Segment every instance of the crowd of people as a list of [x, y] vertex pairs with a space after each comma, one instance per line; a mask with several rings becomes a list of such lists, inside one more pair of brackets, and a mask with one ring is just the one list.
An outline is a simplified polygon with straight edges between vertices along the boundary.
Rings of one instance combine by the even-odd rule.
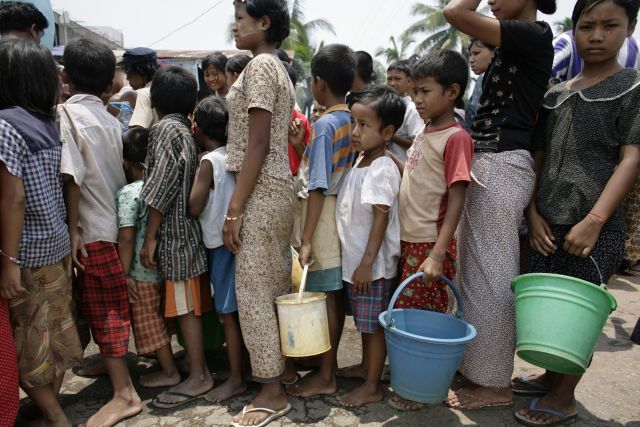
[[[588, 257], [595, 259], [606, 282], [621, 266], [632, 270], [640, 255], [628, 255], [634, 239], [624, 222], [638, 215], [633, 196], [640, 167], [640, 74], [621, 52], [631, 49], [640, 0], [577, 0], [572, 16], [573, 30], [557, 48], [566, 58], [554, 54], [552, 29], [535, 15], [555, 13], [555, 0], [489, 0], [494, 18], [477, 12], [481, 0], [452, 0], [442, 11], [449, 24], [472, 37], [468, 58], [453, 50], [434, 50], [413, 61], [397, 61], [387, 68], [387, 85], [375, 85], [371, 55], [339, 43], [322, 47], [311, 61], [312, 118], [298, 112], [294, 89], [298, 77], [281, 45], [290, 33], [290, 16], [286, 0], [234, 1], [234, 44], [252, 56], [213, 54], [203, 60], [201, 80], [180, 66], [159, 66], [153, 49], [128, 49], [119, 62], [108, 47], [84, 38], [67, 43], [60, 65], [38, 41], [48, 21], [29, 3], [6, 2], [0, 5], [0, 357], [0, 426], [14, 425], [20, 386], [33, 402], [37, 426], [70, 426], [57, 397], [66, 371], [81, 361], [90, 336], [100, 349], [101, 363], [113, 386], [113, 398], [86, 421], [86, 426], [111, 426], [143, 410], [125, 360], [132, 330], [137, 354], [156, 357], [159, 369], [139, 378], [139, 387], [164, 388], [151, 403], [159, 409], [177, 408], [202, 397], [214, 405], [246, 392], [250, 380], [260, 385], [257, 395], [233, 420], [234, 426], [264, 426], [291, 410], [290, 398], [336, 394], [336, 377], [360, 378], [363, 384], [336, 398], [341, 405], [352, 408], [383, 400], [387, 350], [378, 315], [385, 310], [398, 283], [420, 271], [425, 275], [401, 292], [397, 307], [445, 312], [452, 304], [441, 274], [457, 280], [465, 306], [465, 319], [479, 331], [468, 347], [459, 370], [471, 385], [451, 391], [443, 404], [461, 410], [513, 405], [513, 393], [538, 396], [513, 414], [525, 426], [551, 425], [577, 417], [575, 390], [582, 376], [547, 372], [514, 379], [515, 317], [510, 281], [522, 272], [560, 273], [597, 283], [601, 280]], [[313, 360], [296, 360], [282, 356], [275, 298], [291, 292], [292, 261], [308, 267], [306, 290], [326, 293], [331, 349]], [[223, 325], [230, 370], [226, 381], [215, 385], [205, 357], [204, 315], [214, 310]], [[352, 316], [362, 342], [362, 363], [338, 369], [337, 354], [347, 313]], [[170, 344], [177, 324], [186, 349], [186, 378], [181, 375]], [[425, 406], [394, 394], [387, 403], [399, 411], [419, 410]], [[479, 78], [465, 110], [463, 103], [472, 66]]]

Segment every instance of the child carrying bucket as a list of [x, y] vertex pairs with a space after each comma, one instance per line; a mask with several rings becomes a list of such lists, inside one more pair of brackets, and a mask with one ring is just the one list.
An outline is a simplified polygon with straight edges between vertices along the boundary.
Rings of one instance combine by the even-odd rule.
[[[527, 210], [530, 243], [534, 251], [528, 251], [527, 272], [555, 273], [574, 277], [598, 284], [601, 279], [588, 256], [599, 265], [605, 284], [622, 262], [625, 236], [622, 202], [635, 181], [640, 167], [640, 118], [638, 108], [640, 104], [640, 71], [624, 68], [618, 64], [617, 53], [627, 37], [633, 34], [640, 2], [619, 0], [578, 0], [572, 18], [577, 49], [584, 62], [584, 69], [570, 81], [555, 86], [545, 96], [534, 138], [537, 190]], [[575, 389], [582, 376], [561, 374], [547, 371], [545, 374], [513, 379], [514, 392], [540, 396], [514, 415], [524, 425], [551, 425], [576, 417]]]
[[351, 141], [356, 150], [362, 154], [348, 175], [338, 194], [335, 215], [338, 233], [341, 245], [342, 279], [357, 330], [361, 333], [363, 350], [363, 361], [367, 361], [365, 383], [351, 392], [338, 397], [338, 401], [348, 407], [357, 407], [382, 400], [384, 395], [380, 381], [387, 353], [384, 332], [378, 322], [378, 316], [388, 305], [397, 272], [397, 264], [400, 253], [400, 228], [397, 197], [400, 189], [401, 175], [393, 160], [385, 155], [386, 144], [403, 123], [406, 107], [402, 99], [390, 88], [383, 86], [371, 86], [352, 94], [348, 99], [351, 116]]
[[[470, 174], [473, 151], [473, 143], [468, 133], [457, 123], [454, 112], [455, 103], [464, 95], [469, 75], [467, 62], [459, 53], [449, 50], [439, 50], [422, 57], [413, 68], [414, 102], [421, 117], [428, 124], [418, 135], [408, 153], [399, 196], [400, 205], [401, 243], [400, 276], [402, 281], [419, 271], [424, 272], [424, 280], [419, 280], [406, 287], [398, 299], [397, 308], [411, 308], [443, 312], [447, 310], [448, 302], [446, 284], [439, 279], [441, 273], [453, 279], [456, 274], [456, 241], [454, 237], [464, 204], [466, 187], [471, 181]], [[424, 406], [420, 403], [403, 399], [396, 395], [388, 403], [398, 410], [417, 410]]]

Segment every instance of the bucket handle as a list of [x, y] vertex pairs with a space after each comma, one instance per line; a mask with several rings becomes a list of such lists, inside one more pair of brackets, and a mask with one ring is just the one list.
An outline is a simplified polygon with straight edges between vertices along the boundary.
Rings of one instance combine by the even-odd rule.
[[[425, 275], [421, 272], [419, 272], [409, 277], [402, 282], [394, 293], [389, 304], [385, 317], [385, 321], [387, 325], [392, 326], [393, 322], [391, 314], [397, 300], [401, 292], [410, 284], [414, 281], [423, 277]], [[464, 310], [463, 301], [459, 291], [455, 284], [450, 279], [443, 275], [439, 276], [447, 285], [451, 289], [456, 299], [458, 309], [454, 316], [459, 319], [463, 319], [464, 315]]]
[[600, 283], [599, 286], [605, 289], [607, 289], [607, 287], [605, 283], [600, 269], [597, 263], [593, 257], [593, 256], [590, 255], [589, 258], [592, 262], [595, 267], [596, 270], [600, 279]]

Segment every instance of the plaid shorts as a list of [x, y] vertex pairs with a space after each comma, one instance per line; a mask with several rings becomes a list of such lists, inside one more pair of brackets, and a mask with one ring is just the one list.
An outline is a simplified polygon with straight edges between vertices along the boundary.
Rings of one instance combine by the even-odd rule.
[[102, 357], [123, 357], [127, 354], [130, 332], [130, 309], [125, 276], [118, 255], [115, 244], [101, 241], [84, 245], [89, 257], [80, 259], [86, 270], [78, 270], [77, 286], [80, 302], [81, 315], [88, 323], [94, 340], [98, 346]]
[[[407, 286], [399, 296], [396, 303], [396, 308], [402, 309], [409, 308], [442, 312], [446, 312], [449, 304], [448, 287], [440, 278], [429, 282], [422, 280], [417, 280]], [[412, 243], [401, 241], [400, 274], [399, 284], [409, 277], [417, 272], [420, 265], [424, 262], [436, 243]], [[443, 263], [443, 275], [455, 280], [456, 274], [457, 242], [453, 239], [448, 248]]]
[[378, 318], [379, 314], [388, 309], [392, 289], [396, 282], [395, 279], [383, 279], [372, 281], [369, 292], [365, 294], [356, 292], [353, 284], [344, 281], [344, 286], [347, 291], [347, 298], [350, 311], [353, 315], [355, 324], [358, 331], [362, 333], [375, 333], [381, 330]]
[[170, 343], [173, 323], [171, 319], [168, 322], [163, 315], [162, 306], [163, 293], [164, 289], [163, 283], [153, 283], [137, 281], [137, 287], [139, 296], [139, 300], [131, 303], [132, 328], [138, 355], [147, 355], [152, 353]]

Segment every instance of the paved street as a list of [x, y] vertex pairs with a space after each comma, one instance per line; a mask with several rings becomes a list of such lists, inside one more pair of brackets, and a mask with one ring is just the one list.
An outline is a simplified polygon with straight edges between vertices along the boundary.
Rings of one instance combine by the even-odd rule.
[[[640, 278], [614, 277], [609, 286], [620, 307], [610, 318], [599, 341], [592, 367], [578, 388], [579, 418], [571, 426], [640, 426], [640, 346], [631, 344], [629, 337], [640, 311]], [[333, 396], [307, 400], [291, 399], [293, 410], [285, 417], [271, 426], [313, 425], [318, 426], [355, 426], [359, 425], [412, 426], [424, 425], [443, 426], [467, 425], [506, 426], [518, 425], [513, 418], [513, 410], [527, 404], [528, 399], [516, 397], [514, 407], [460, 412], [438, 405], [413, 413], [399, 413], [388, 406], [385, 402], [369, 405], [359, 410], [347, 410], [340, 407]], [[212, 405], [200, 400], [173, 411], [158, 411], [149, 404], [157, 392], [137, 387], [145, 406], [144, 413], [118, 425], [127, 427], [168, 426], [176, 427], [228, 425], [231, 419], [251, 398], [254, 388], [247, 395], [233, 399], [224, 405]], [[97, 410], [110, 397], [110, 386], [107, 378], [92, 379], [82, 378], [69, 373], [63, 386], [61, 400], [66, 412], [74, 424], [81, 422]], [[340, 349], [339, 360], [341, 366], [357, 362], [360, 354], [359, 339], [352, 322], [348, 322]], [[150, 367], [150, 361], [130, 357], [130, 364], [134, 381]], [[359, 383], [349, 380], [340, 380], [340, 393], [353, 388]], [[214, 371], [224, 369], [224, 354], [217, 354], [213, 367]], [[536, 369], [516, 359], [517, 374]], [[93, 344], [87, 350], [87, 354], [95, 353], [97, 349]], [[24, 425], [24, 420], [18, 420], [17, 425]]]

